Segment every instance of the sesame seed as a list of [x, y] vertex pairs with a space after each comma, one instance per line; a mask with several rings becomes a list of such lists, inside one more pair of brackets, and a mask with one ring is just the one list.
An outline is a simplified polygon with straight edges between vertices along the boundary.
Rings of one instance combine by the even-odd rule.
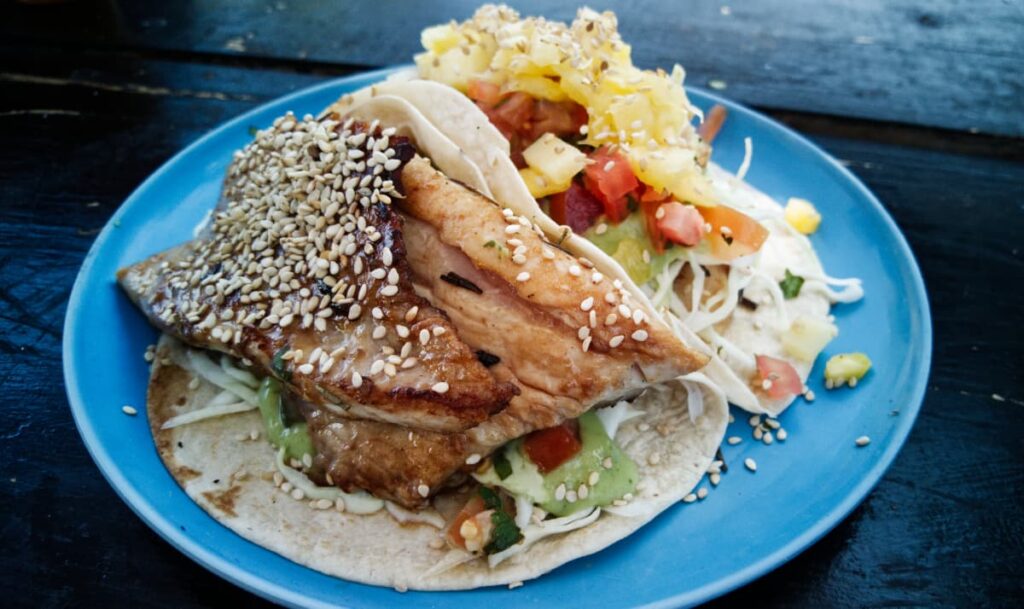
[[300, 365], [296, 370], [301, 374], [308, 375], [310, 374], [315, 370], [312, 364], [307, 363]]
[[372, 338], [379, 340], [386, 336], [387, 331], [385, 326], [376, 326], [372, 332]]
[[505, 234], [514, 234], [519, 233], [521, 229], [521, 225], [517, 224], [511, 224], [505, 227]]
[[595, 270], [592, 274], [591, 278], [593, 283], [597, 284], [601, 282], [604, 278], [603, 274]]
[[590, 329], [586, 326], [581, 326], [578, 331], [578, 339], [582, 341], [590, 335]]
[[753, 437], [759, 441], [763, 439], [764, 433], [763, 429], [760, 427], [758, 427], [753, 430]]
[[617, 314], [612, 313], [605, 317], [604, 325], [610, 326], [615, 324], [618, 318]]
[[761, 423], [761, 419], [760, 415], [752, 415], [748, 420], [748, 424], [752, 427], [758, 427]]
[[351, 379], [351, 383], [354, 388], [358, 388], [361, 387], [363, 380], [361, 375], [357, 371], [353, 371], [352, 377]]
[[525, 282], [529, 280], [531, 276], [529, 272], [523, 272], [519, 273], [516, 277], [517, 282]]
[[578, 498], [577, 492], [574, 490], [568, 490], [565, 495], [565, 500], [569, 503], [575, 503]]
[[709, 480], [712, 485], [716, 486], [720, 483], [721, 477], [719, 473], [714, 473], [709, 476]]
[[305, 493], [301, 489], [293, 488], [290, 494], [293, 499], [301, 501], [305, 498]]
[[356, 303], [351, 305], [348, 314], [348, 320], [356, 320], [360, 315], [362, 310], [359, 304]]
[[613, 465], [613, 461], [612, 461], [611, 457], [606, 457], [602, 462], [602, 466], [606, 469], [612, 469]]
[[589, 296], [581, 302], [580, 307], [583, 311], [590, 311], [594, 304], [594, 298]]
[[768, 427], [775, 430], [779, 429], [781, 425], [777, 420], [769, 417], [765, 419], [764, 423]]
[[684, 496], [683, 501], [685, 503], [692, 503], [698, 500], [696, 494], [692, 493], [688, 493], [688, 494]]
[[564, 483], [562, 483], [555, 489], [554, 496], [557, 501], [561, 501], [565, 499], [566, 493], [566, 487]]
[[130, 416], [134, 416], [138, 413], [137, 409], [129, 405], [125, 405], [121, 407], [123, 413]]
[[380, 293], [384, 296], [388, 297], [396, 295], [398, 292], [398, 287], [395, 285], [388, 285], [380, 289]]
[[776, 439], [780, 441], [784, 441], [788, 438], [788, 434], [786, 430], [784, 428], [780, 428], [777, 432], [776, 435]]
[[856, 446], [861, 447], [867, 446], [870, 442], [870, 438], [865, 435], [855, 439]]
[[592, 471], [589, 476], [587, 481], [590, 486], [594, 486], [597, 485], [600, 479], [600, 474], [596, 471]]
[[445, 334], [446, 330], [443, 326], [435, 326], [432, 331], [432, 334], [436, 337], [440, 336], [444, 334]]
[[474, 453], [469, 455], [465, 461], [466, 465], [474, 465], [480, 462], [482, 458], [480, 454]]
[[638, 342], [642, 342], [646, 341], [648, 337], [648, 332], [642, 329], [640, 329], [635, 331], [631, 334], [631, 338]]
[[752, 472], [757, 472], [757, 466], [756, 461], [752, 458], [747, 457], [744, 461], [744, 464], [747, 469]]
[[571, 265], [568, 270], [568, 272], [572, 275], [577, 277], [580, 276], [582, 271], [578, 265]]
[[588, 352], [592, 341], [592, 337], [588, 336], [583, 340], [582, 345], [581, 347], [583, 352]]
[[624, 340], [624, 335], [616, 335], [611, 338], [608, 343], [611, 348], [615, 348], [622, 344]]
[[653, 453], [649, 455], [647, 460], [650, 465], [656, 465], [660, 463], [661, 459], [661, 455], [658, 453]]
[[697, 497], [700, 501], [707, 497], [708, 493], [708, 492], [707, 488], [703, 487], [701, 487], [697, 492]]
[[395, 326], [395, 330], [398, 336], [404, 339], [406, 338], [411, 334], [407, 326], [401, 325], [400, 324]]
[[763, 443], [767, 445], [771, 445], [772, 444], [774, 440], [773, 436], [771, 432], [765, 432], [762, 439]]
[[525, 255], [521, 254], [514, 254], [512, 257], [512, 262], [518, 265], [522, 265], [526, 263], [527, 259]]
[[585, 484], [581, 484], [578, 488], [577, 495], [580, 500], [585, 500], [589, 495], [589, 487]]
[[443, 394], [447, 393], [449, 389], [448, 383], [443, 381], [435, 384], [431, 387], [431, 390], [436, 393]]
[[602, 235], [607, 232], [608, 228], [608, 224], [602, 222], [602, 223], [598, 224], [596, 228], [595, 229], [595, 233], [598, 235]]
[[738, 444], [742, 442], [741, 438], [737, 436], [730, 436], [727, 441], [729, 445], [734, 445]]
[[419, 306], [413, 306], [409, 309], [408, 309], [404, 317], [407, 322], [411, 322], [415, 320], [419, 310]]
[[613, 160], [609, 160], [603, 167], [603, 171], [607, 172], [611, 171], [614, 167], [615, 166], [615, 162]]
[[429, 495], [430, 491], [430, 487], [424, 484], [420, 484], [417, 488], [417, 492], [421, 497], [425, 498]]
[[301, 461], [304, 467], [308, 468], [312, 466], [312, 456], [308, 453], [303, 454]]
[[422, 345], [426, 345], [430, 339], [430, 332], [424, 328], [419, 333], [419, 340]]
[[376, 375], [383, 371], [385, 364], [384, 360], [375, 360], [371, 365], [369, 373], [371, 376]]

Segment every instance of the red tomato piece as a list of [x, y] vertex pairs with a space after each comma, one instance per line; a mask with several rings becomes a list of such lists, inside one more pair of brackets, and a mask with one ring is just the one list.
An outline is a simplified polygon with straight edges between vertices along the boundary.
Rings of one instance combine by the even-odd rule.
[[637, 190], [640, 184], [625, 157], [617, 152], [610, 152], [605, 146], [591, 153], [590, 157], [593, 162], [585, 168], [585, 183], [590, 191], [605, 205], [605, 212], [611, 222], [617, 223], [624, 219], [628, 213], [628, 202], [626, 197]]
[[567, 461], [581, 450], [581, 442], [578, 431], [578, 421], [568, 421], [555, 427], [539, 430], [527, 435], [523, 442], [524, 451], [531, 461], [536, 464], [540, 473], [548, 473]]
[[471, 99], [487, 107], [494, 107], [502, 98], [500, 87], [496, 84], [478, 80], [474, 80], [469, 83], [467, 90], [467, 96]]
[[579, 135], [579, 128], [589, 120], [585, 108], [574, 102], [554, 102], [546, 100], [536, 100], [533, 110], [529, 136], [530, 142], [534, 141], [546, 133], [551, 133], [560, 137], [575, 136]]
[[658, 228], [656, 215], [658, 207], [671, 199], [670, 195], [652, 188], [646, 185], [642, 185], [639, 202], [640, 208], [644, 216], [645, 224], [649, 238], [657, 253], [663, 253], [665, 249], [666, 239], [659, 227]]
[[755, 220], [749, 216], [732, 208], [722, 205], [711, 207], [700, 207], [699, 211], [706, 223], [711, 224], [711, 230], [708, 236], [712, 254], [721, 259], [726, 261], [758, 251], [768, 236], [768, 230]]
[[478, 494], [474, 494], [452, 520], [448, 525], [445, 532], [445, 538], [451, 546], [456, 548], [465, 549], [465, 541], [462, 536], [460, 530], [463, 523], [481, 512], [486, 508], [483, 500]]
[[655, 217], [661, 212], [661, 217], [656, 220], [658, 230], [669, 240], [680, 245], [691, 246], [698, 244], [704, 234], [704, 219], [694, 206], [673, 202], [661, 204], [659, 208], [660, 212], [656, 212]]
[[574, 182], [567, 191], [551, 197], [551, 217], [561, 224], [568, 225], [576, 234], [581, 234], [591, 227], [597, 219], [605, 210], [604, 205], [586, 189]]
[[[772, 399], [783, 399], [793, 395], [799, 395], [803, 389], [803, 385], [798, 373], [793, 366], [784, 360], [762, 355], [756, 355], [756, 361], [762, 384], [762, 388]], [[767, 388], [763, 385], [767, 380]]]

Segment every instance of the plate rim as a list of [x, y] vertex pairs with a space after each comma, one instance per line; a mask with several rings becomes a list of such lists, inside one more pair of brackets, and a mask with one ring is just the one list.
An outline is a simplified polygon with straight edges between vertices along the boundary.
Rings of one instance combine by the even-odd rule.
[[[110, 217], [84, 257], [69, 297], [63, 325], [62, 354], [65, 391], [76, 427], [90, 456], [105, 479], [124, 503], [151, 529], [172, 546], [209, 571], [242, 588], [265, 599], [295, 607], [335, 607], [339, 606], [307, 596], [302, 592], [257, 576], [217, 555], [182, 531], [152, 505], [128, 482], [98, 438], [88, 417], [79, 382], [72, 338], [76, 334], [87, 278], [91, 273], [96, 256], [118, 224], [127, 207], [173, 166], [220, 133], [242, 125], [271, 105], [285, 103], [346, 84], [369, 85], [410, 66], [401, 64], [393, 66], [341, 76], [273, 98], [212, 128], [164, 162], [133, 190]], [[808, 548], [846, 519], [880, 481], [905, 443], [921, 409], [927, 388], [933, 353], [933, 333], [930, 303], [919, 265], [904, 235], [881, 202], [852, 172], [819, 146], [788, 126], [742, 104], [722, 97], [701, 87], [685, 87], [750, 119], [758, 126], [778, 132], [781, 137], [810, 151], [838, 175], [842, 184], [870, 206], [894, 236], [898, 252], [907, 263], [911, 282], [905, 286], [917, 299], [917, 312], [921, 318], [921, 363], [912, 376], [913, 391], [902, 410], [912, 412], [900, 417], [893, 430], [893, 438], [872, 465], [841, 501], [833, 505], [826, 514], [774, 552], [765, 555], [743, 568], [698, 587], [642, 606], [650, 608], [687, 606], [714, 599], [751, 582], [780, 567]]]

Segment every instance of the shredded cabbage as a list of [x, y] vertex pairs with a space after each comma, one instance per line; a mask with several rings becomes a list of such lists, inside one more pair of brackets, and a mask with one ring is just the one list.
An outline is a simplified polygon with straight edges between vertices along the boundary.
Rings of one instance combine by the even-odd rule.
[[744, 137], [744, 157], [742, 162], [736, 173], [736, 178], [742, 181], [749, 169], [752, 159], [753, 149], [752, 138], [748, 137]]
[[384, 506], [387, 511], [394, 519], [403, 524], [412, 522], [426, 524], [434, 527], [442, 530], [445, 526], [445, 520], [434, 510], [426, 510], [415, 512], [406, 509], [390, 501], [385, 501]]
[[221, 366], [214, 363], [208, 356], [194, 349], [187, 349], [185, 366], [192, 372], [207, 381], [223, 389], [230, 391], [243, 401], [257, 405], [257, 394], [255, 390], [242, 382], [237, 378], [225, 372]]
[[613, 406], [595, 409], [594, 411], [609, 437], [614, 438], [620, 425], [625, 422], [644, 414], [643, 411], [635, 409], [629, 401], [625, 400], [621, 400]]
[[236, 402], [236, 403], [213, 405], [181, 414], [170, 418], [161, 426], [161, 429], [170, 429], [208, 419], [233, 414], [255, 410], [258, 406], [245, 402]]
[[539, 540], [549, 536], [565, 533], [587, 526], [597, 520], [601, 512], [601, 508], [594, 507], [587, 511], [578, 512], [564, 517], [546, 520], [538, 524], [531, 524], [521, 530], [524, 538], [518, 543], [502, 551], [487, 556], [489, 567], [494, 568], [507, 559], [526, 550]]

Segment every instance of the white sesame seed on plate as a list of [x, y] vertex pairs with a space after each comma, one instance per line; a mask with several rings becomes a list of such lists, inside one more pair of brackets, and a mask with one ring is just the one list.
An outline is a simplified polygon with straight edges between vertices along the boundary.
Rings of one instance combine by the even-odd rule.
[[865, 435], [857, 438], [855, 443], [858, 447], [862, 447], [867, 446], [870, 442], [870, 438]]
[[511, 224], [505, 227], [505, 233], [509, 235], [519, 233], [521, 229], [521, 225], [517, 224]]
[[707, 488], [703, 487], [701, 487], [697, 492], [697, 497], [700, 501], [707, 497], [708, 493], [708, 492]]
[[122, 405], [122, 410], [126, 415], [133, 416], [138, 413], [137, 409], [130, 405]]
[[684, 496], [683, 501], [685, 503], [693, 503], [693, 502], [697, 501], [697, 497], [695, 493], [688, 493], [688, 494]]
[[713, 486], [717, 486], [720, 482], [721, 478], [720, 474], [716, 473], [714, 473], [709, 476], [709, 480], [710, 482]]
[[757, 465], [756, 461], [752, 458], [747, 457], [744, 461], [744, 464], [746, 468], [752, 472], [757, 472]]
[[752, 415], [748, 420], [748, 424], [752, 427], [758, 427], [761, 423], [761, 419], [760, 415]]
[[727, 439], [728, 444], [733, 445], [739, 444], [743, 440], [738, 436], [732, 436]]
[[449, 383], [442, 381], [435, 384], [431, 387], [432, 391], [436, 393], [442, 394], [446, 393], [449, 389]]
[[776, 435], [776, 439], [780, 441], [784, 441], [788, 438], [788, 434], [786, 430], [784, 428], [780, 428], [777, 432]]

